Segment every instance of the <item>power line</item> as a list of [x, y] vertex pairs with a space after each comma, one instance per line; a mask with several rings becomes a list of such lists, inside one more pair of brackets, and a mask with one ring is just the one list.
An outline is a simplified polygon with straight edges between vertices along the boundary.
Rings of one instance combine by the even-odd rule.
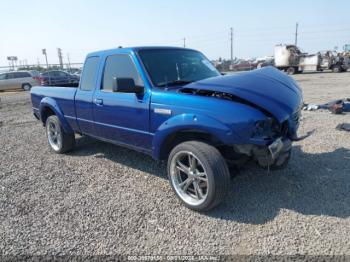
[[350, 31], [350, 28], [345, 28], [343, 29], [336, 29], [330, 30], [314, 31], [302, 31], [301, 34], [310, 34], [325, 33], [333, 33], [342, 32], [346, 32]]

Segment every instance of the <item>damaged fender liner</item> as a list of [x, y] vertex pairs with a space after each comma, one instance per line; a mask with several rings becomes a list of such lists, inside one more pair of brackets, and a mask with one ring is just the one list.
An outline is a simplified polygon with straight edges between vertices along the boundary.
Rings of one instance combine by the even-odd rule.
[[291, 137], [291, 140], [294, 142], [301, 141], [307, 138], [312, 135], [315, 131], [315, 128], [314, 130], [308, 131], [307, 134], [300, 137], [294, 136], [296, 137]]

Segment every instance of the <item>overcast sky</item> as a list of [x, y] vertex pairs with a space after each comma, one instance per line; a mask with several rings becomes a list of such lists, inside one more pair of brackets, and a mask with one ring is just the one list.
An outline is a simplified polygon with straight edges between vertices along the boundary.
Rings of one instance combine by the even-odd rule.
[[91, 51], [123, 46], [163, 45], [182, 46], [185, 37], [187, 47], [197, 49], [203, 52], [211, 59], [230, 57], [230, 27], [234, 27], [234, 56], [243, 58], [272, 55], [274, 45], [281, 43], [294, 43], [295, 22], [299, 22], [299, 45], [305, 52], [314, 52], [327, 49], [332, 49], [337, 45], [341, 50], [343, 45], [350, 42], [350, 0], [291, 1], [269, 0], [260, 1], [202, 0], [150, 0], [146, 1], [126, 0], [99, 0], [61, 0], [49, 1], [1, 0], [0, 29], [0, 65], [8, 65], [7, 56], [17, 56], [21, 60], [27, 59], [28, 63], [45, 62], [41, 51], [42, 47], [47, 49], [49, 63], [58, 63], [57, 47], [62, 48], [65, 63], [69, 52], [71, 62], [82, 62], [86, 54]]

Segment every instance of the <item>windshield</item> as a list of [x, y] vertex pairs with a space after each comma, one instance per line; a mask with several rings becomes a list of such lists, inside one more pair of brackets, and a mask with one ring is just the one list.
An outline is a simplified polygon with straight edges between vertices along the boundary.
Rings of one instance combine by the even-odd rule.
[[183, 85], [192, 82], [212, 77], [219, 76], [220, 74], [217, 70], [205, 56], [199, 52], [191, 50], [177, 49], [152, 49], [148, 50], [143, 50], [139, 51], [139, 55], [154, 85], [158, 87], [165, 87], [173, 85]]

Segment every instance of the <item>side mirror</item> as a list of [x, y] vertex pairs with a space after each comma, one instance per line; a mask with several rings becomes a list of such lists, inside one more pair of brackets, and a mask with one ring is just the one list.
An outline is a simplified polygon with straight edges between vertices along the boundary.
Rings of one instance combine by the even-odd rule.
[[144, 91], [144, 87], [142, 86], [137, 86], [135, 83], [133, 78], [118, 78], [114, 77], [113, 80], [113, 92], [128, 93], [142, 94]]

